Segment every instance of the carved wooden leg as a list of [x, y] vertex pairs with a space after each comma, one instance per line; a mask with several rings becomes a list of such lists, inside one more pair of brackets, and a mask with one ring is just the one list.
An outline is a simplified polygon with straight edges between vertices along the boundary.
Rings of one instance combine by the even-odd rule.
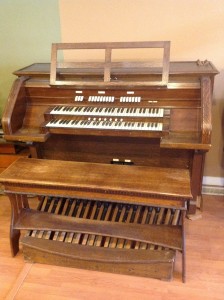
[[205, 151], [199, 151], [199, 150], [194, 152], [193, 162], [192, 165], [191, 184], [192, 193], [193, 197], [193, 201], [190, 201], [189, 212], [190, 214], [194, 214], [196, 211], [196, 207], [197, 201], [200, 197], [201, 200], [201, 196], [202, 182], [203, 174], [205, 155]]
[[186, 251], [185, 247], [186, 249], [185, 242], [185, 223], [186, 211], [182, 211], [182, 280], [184, 284], [186, 281]]
[[40, 143], [30, 143], [29, 146], [30, 153], [32, 158], [42, 158], [41, 148]]
[[10, 243], [12, 256], [14, 256], [18, 253], [19, 249], [19, 242], [20, 234], [20, 230], [16, 229], [15, 230], [15, 225], [18, 220], [20, 216], [20, 212], [22, 208], [28, 208], [29, 206], [28, 202], [27, 197], [26, 195], [21, 195], [13, 194], [9, 193], [8, 196], [11, 203], [11, 215], [10, 234]]

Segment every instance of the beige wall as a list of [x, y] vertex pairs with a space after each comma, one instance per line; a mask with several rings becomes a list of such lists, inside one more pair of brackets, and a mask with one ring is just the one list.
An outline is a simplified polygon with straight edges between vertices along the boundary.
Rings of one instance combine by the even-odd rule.
[[12, 74], [15, 70], [26, 66], [35, 62], [49, 62], [50, 58], [51, 44], [53, 42], [60, 42], [60, 29], [58, 5], [58, 1], [52, 0], [45, 1], [33, 0], [0, 0], [0, 116], [1, 118], [10, 89], [15, 78]]
[[213, 62], [220, 72], [215, 81], [213, 112], [213, 135], [212, 140], [213, 146], [206, 159], [205, 176], [219, 177], [224, 178], [223, 147], [223, 141], [222, 122], [224, 107], [224, 15], [224, 0], [112, 0], [59, 0], [61, 31], [61, 36], [62, 42], [84, 42], [117, 41], [136, 41], [159, 40], [171, 40], [171, 61], [188, 60], [207, 59]]

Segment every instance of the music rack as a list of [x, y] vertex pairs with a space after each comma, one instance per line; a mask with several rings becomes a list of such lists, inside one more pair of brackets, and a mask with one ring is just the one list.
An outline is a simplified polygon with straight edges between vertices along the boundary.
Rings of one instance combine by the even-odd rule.
[[[103, 73], [103, 79], [100, 81], [88, 80], [90, 81], [83, 80], [81, 84], [85, 86], [92, 86], [97, 85], [102, 87], [121, 86], [127, 85], [132, 86], [166, 86], [168, 82], [169, 78], [170, 45], [170, 41], [152, 41], [150, 42], [131, 42], [97, 43], [56, 43], [52, 44], [50, 84], [53, 85], [75, 85], [80, 83], [80, 81], [70, 81], [61, 79], [57, 80], [58, 69], [69, 71], [71, 69], [84, 68], [92, 69], [93, 74], [99, 71], [99, 68]], [[148, 62], [112, 62], [112, 53], [114, 49], [138, 49], [140, 48], [153, 48], [163, 49], [162, 68], [157, 69], [162, 63]], [[103, 49], [105, 52], [105, 57], [104, 62], [58, 62], [58, 50], [76, 50], [78, 49]], [[139, 73], [143, 71], [146, 74], [154, 73], [156, 69], [158, 73], [162, 72], [161, 80], [155, 81], [124, 81], [113, 79], [117, 77], [111, 75], [113, 68], [119, 68], [121, 73]]]

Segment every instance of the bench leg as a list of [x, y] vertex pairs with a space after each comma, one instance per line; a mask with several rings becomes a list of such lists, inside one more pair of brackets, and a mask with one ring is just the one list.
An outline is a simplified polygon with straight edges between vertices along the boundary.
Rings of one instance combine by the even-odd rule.
[[18, 253], [19, 249], [19, 242], [20, 234], [20, 230], [16, 229], [15, 230], [15, 225], [18, 220], [20, 216], [20, 212], [22, 208], [27, 208], [29, 207], [26, 194], [24, 195], [10, 194], [12, 193], [8, 194], [8, 195], [11, 205], [11, 215], [10, 234], [10, 244], [12, 256], [14, 256]]
[[185, 223], [186, 211], [182, 211], [182, 282], [185, 283], [186, 281], [186, 254], [185, 237]]

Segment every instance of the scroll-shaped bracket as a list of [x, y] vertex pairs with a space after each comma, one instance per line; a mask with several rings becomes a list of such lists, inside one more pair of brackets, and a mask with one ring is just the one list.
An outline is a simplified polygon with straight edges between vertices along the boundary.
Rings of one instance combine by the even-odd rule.
[[212, 117], [211, 113], [212, 107], [212, 93], [211, 80], [208, 76], [204, 76], [201, 80], [201, 97], [203, 101], [202, 102], [201, 116], [202, 120], [201, 124], [202, 138], [202, 143], [205, 144], [211, 144], [212, 121]]
[[[169, 74], [170, 50], [170, 41], [150, 41], [148, 42], [125, 42], [103, 43], [56, 43], [52, 44], [51, 62], [50, 83], [52, 85], [78, 85], [95, 86], [93, 85], [102, 86], [128, 86], [132, 85], [139, 86], [165, 86], [168, 84]], [[163, 49], [163, 55], [160, 69], [158, 72], [158, 63], [154, 62], [144, 62], [140, 61], [134, 62], [112, 62], [112, 51], [115, 49], [138, 49], [149, 48], [158, 48]], [[105, 50], [105, 57], [104, 62], [58, 62], [58, 50], [76, 50], [78, 49], [98, 49]], [[141, 81], [136, 80], [129, 81], [128, 77], [124, 80], [110, 79], [113, 78], [112, 70], [114, 69], [119, 70], [120, 73], [125, 74], [138, 74], [138, 70], [141, 74], [150, 75], [160, 75], [161, 80], [155, 80], [155, 76], [153, 80], [147, 80]], [[103, 69], [103, 80], [86, 80], [85, 78], [80, 81], [74, 80], [66, 80], [66, 76], [69, 72], [70, 78], [78, 70], [91, 70], [91, 74], [94, 74]], [[57, 77], [59, 74], [64, 76], [60, 76], [60, 81]], [[71, 70], [68, 72], [64, 69]], [[94, 73], [94, 68], [96, 72]]]

